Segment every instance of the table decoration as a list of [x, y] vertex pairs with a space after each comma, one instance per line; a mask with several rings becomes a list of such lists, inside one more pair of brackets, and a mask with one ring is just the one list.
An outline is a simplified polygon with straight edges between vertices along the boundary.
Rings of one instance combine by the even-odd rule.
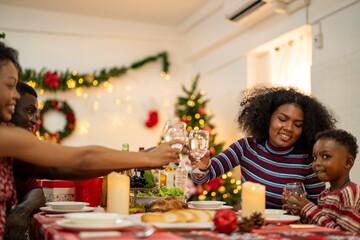
[[215, 230], [221, 233], [224, 233], [229, 234], [234, 231], [237, 227], [238, 226], [238, 222], [237, 217], [234, 211], [230, 209], [221, 209], [223, 210], [218, 210], [215, 215], [214, 220]]
[[258, 212], [264, 216], [265, 206], [265, 186], [257, 183], [247, 182], [246, 182], [242, 184], [242, 190], [241, 188], [242, 194], [241, 196], [242, 200], [242, 218], [249, 217], [251, 217], [254, 212]]
[[121, 174], [114, 172], [113, 172], [108, 175], [108, 181], [107, 204], [107, 211], [109, 212], [116, 213], [124, 215], [128, 215], [129, 213], [129, 206], [130, 184], [130, 178], [126, 175]]
[[240, 232], [250, 232], [254, 229], [258, 229], [262, 227], [265, 223], [265, 220], [262, 213], [258, 212], [254, 212], [250, 217], [244, 217], [240, 220], [238, 224], [238, 228]]

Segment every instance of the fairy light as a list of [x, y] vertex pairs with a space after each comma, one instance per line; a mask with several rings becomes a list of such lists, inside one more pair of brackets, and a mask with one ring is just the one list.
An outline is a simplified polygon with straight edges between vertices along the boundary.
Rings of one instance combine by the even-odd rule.
[[203, 101], [202, 99], [198, 99], [197, 101], [200, 105], [201, 103], [202, 105]]
[[195, 125], [194, 130], [199, 130], [199, 128], [200, 127], [196, 126]]
[[216, 192], [211, 192], [211, 196], [213, 197], [216, 196]]
[[109, 82], [105, 81], [104, 83], [103, 81], [103, 85], [106, 89], [109, 85]]
[[236, 188], [236, 189], [241, 190], [241, 186], [239, 184]]
[[186, 117], [188, 121], [191, 121], [192, 119], [192, 117], [190, 115]]
[[235, 179], [231, 179], [230, 182], [232, 184], [234, 184], [236, 180]]
[[220, 186], [218, 189], [219, 193], [224, 193], [226, 190], [227, 189], [223, 186]]
[[222, 195], [223, 199], [224, 199], [228, 197], [227, 194], [224, 194]]
[[43, 95], [44, 93], [44, 89], [40, 89], [40, 94]]
[[88, 98], [88, 94], [86, 93], [84, 93], [83, 96], [84, 99], [87, 99]]
[[233, 176], [232, 175], [232, 172], [228, 172], [227, 175], [229, 177]]
[[91, 83], [93, 83], [93, 86], [97, 86], [98, 85], [98, 81], [96, 80], [95, 80]]
[[200, 118], [200, 114], [198, 113], [196, 113], [195, 116], [196, 119], [199, 119]]
[[189, 100], [188, 102], [187, 100], [187, 105], [190, 107], [194, 107], [195, 106], [195, 102], [191, 100]]
[[78, 83], [81, 84], [82, 84], [84, 80], [82, 79], [84, 78], [79, 78]]
[[98, 111], [99, 107], [99, 106], [98, 102], [94, 102], [93, 105], [93, 111], [96, 112]]
[[160, 76], [163, 77], [167, 76], [166, 75], [166, 72], [162, 71], [161, 73], [160, 71]]
[[69, 88], [71, 89], [76, 87], [76, 81], [72, 79], [70, 79], [66, 82], [68, 87]]
[[200, 195], [199, 198], [199, 200], [205, 200], [206, 198], [206, 196], [202, 195]]
[[109, 77], [108, 81], [111, 82], [114, 80], [114, 77]]
[[78, 97], [81, 97], [83, 93], [82, 87], [77, 87], [79, 88], [76, 88], [75, 92]]
[[242, 184], [241, 183], [241, 180], [237, 180], [236, 183], [238, 185]]
[[188, 131], [191, 131], [192, 129], [191, 125], [190, 127], [189, 125], [187, 128]]
[[40, 101], [39, 100], [38, 106], [39, 110], [42, 110], [44, 106], [44, 102]]
[[109, 84], [106, 90], [107, 90], [108, 93], [112, 93], [114, 89], [114, 88], [113, 84], [109, 83]]
[[195, 95], [191, 95], [190, 98], [191, 100], [195, 100]]
[[211, 110], [207, 110], [206, 112], [208, 116], [209, 114], [209, 117], [212, 113]]
[[35, 75], [35, 73], [33, 72], [32, 73], [31, 71], [30, 76], [32, 79]]
[[200, 125], [204, 125], [204, 120], [202, 119], [200, 119], [199, 122]]
[[75, 76], [77, 75], [77, 71], [73, 71], [72, 75]]
[[89, 131], [89, 129], [88, 131], [90, 125], [89, 122], [85, 121], [84, 122], [80, 122], [79, 124], [80, 134], [87, 135]]
[[37, 83], [32, 81], [28, 81], [27, 84], [33, 88], [36, 88]]
[[239, 191], [236, 189], [234, 189], [233, 192], [235, 194], [237, 194]]
[[222, 177], [224, 180], [228, 177], [227, 176], [226, 174], [223, 174]]
[[206, 93], [205, 90], [201, 90], [200, 93], [203, 97]]
[[208, 195], [206, 194], [208, 193], [205, 189], [202, 194], [204, 195]]

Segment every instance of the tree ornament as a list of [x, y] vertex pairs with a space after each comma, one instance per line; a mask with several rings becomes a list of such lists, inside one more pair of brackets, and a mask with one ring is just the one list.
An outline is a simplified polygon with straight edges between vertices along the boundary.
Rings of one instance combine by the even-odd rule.
[[221, 233], [229, 234], [235, 230], [237, 228], [238, 224], [237, 220], [237, 216], [233, 210], [231, 209], [221, 209], [216, 212], [214, 219], [215, 230]]
[[44, 83], [45, 86], [50, 86], [50, 88], [55, 88], [55, 89], [59, 87], [59, 85], [60, 77], [58, 76], [56, 71], [52, 72], [54, 73], [48, 72], [44, 73], [44, 75], [43, 75], [45, 78], [46, 79]]
[[199, 108], [198, 111], [198, 113], [203, 114], [207, 113], [206, 112], [205, 108]]

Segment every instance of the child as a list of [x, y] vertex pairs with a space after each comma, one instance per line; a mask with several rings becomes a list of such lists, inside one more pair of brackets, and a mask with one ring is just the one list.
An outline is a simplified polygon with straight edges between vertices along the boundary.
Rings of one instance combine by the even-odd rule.
[[[330, 188], [325, 189], [320, 195], [318, 199], [318, 206], [306, 199], [305, 196], [301, 197], [291, 195], [287, 200], [286, 208], [292, 210], [301, 210], [300, 214], [304, 222], [310, 223], [330, 228], [358, 233], [360, 230], [360, 186], [350, 181], [349, 174], [350, 170], [353, 166], [358, 151], [358, 147], [355, 137], [346, 131], [337, 129], [333, 129], [318, 133], [316, 137], [316, 142], [313, 148], [313, 170], [321, 181], [330, 183]], [[290, 207], [289, 204], [295, 204], [297, 207]]]

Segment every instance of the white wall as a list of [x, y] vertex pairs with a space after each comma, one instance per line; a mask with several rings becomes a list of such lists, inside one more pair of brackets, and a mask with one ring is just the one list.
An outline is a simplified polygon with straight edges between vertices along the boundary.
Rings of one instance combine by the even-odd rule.
[[[215, 114], [220, 114], [222, 118], [214, 118], [223, 139], [229, 144], [241, 135], [234, 123], [237, 113], [237, 107], [239, 96], [238, 92], [247, 87], [246, 81], [253, 77], [248, 71], [247, 64], [251, 64], [255, 60], [247, 57], [247, 53], [251, 52], [258, 47], [282, 35], [307, 24], [311, 25], [313, 34], [317, 32], [319, 20], [322, 25], [321, 29], [324, 37], [324, 47], [320, 49], [313, 49], [312, 82], [312, 93], [340, 117], [338, 126], [352, 132], [360, 140], [360, 133], [358, 123], [360, 119], [359, 82], [359, 62], [360, 19], [359, 12], [360, 2], [355, 0], [338, 1], [334, 0], [312, 0], [309, 7], [297, 11], [289, 15], [273, 15], [250, 28], [242, 25], [231, 25], [225, 21], [221, 7], [187, 31], [183, 35], [187, 64], [190, 73], [200, 72], [204, 73], [201, 84], [211, 95], [210, 108], [219, 110]], [[360, 183], [360, 176], [354, 174], [360, 170], [360, 165], [357, 161], [351, 175], [352, 181]], [[212, 94], [222, 90], [225, 84], [230, 87], [225, 99]], [[219, 112], [223, 106], [227, 107], [228, 111]], [[220, 77], [214, 85], [214, 75]]]

